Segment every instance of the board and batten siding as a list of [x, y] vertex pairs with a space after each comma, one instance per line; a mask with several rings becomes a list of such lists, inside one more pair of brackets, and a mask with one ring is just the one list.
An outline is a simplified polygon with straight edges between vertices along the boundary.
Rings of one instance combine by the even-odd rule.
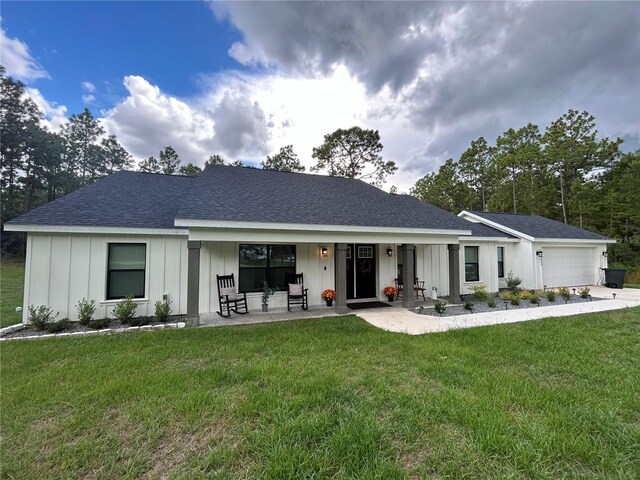
[[112, 310], [118, 300], [106, 300], [108, 243], [146, 243], [145, 299], [135, 299], [137, 306], [137, 315], [154, 315], [154, 303], [166, 293], [172, 302], [172, 314], [186, 313], [187, 243], [187, 236], [138, 236], [41, 234], [29, 233], [27, 239], [27, 245], [23, 323], [28, 319], [28, 306], [46, 305], [51, 307], [54, 313], [59, 312], [57, 319], [67, 317], [72, 320], [77, 320], [77, 303], [83, 298], [96, 301], [96, 310], [94, 318], [112, 317]]

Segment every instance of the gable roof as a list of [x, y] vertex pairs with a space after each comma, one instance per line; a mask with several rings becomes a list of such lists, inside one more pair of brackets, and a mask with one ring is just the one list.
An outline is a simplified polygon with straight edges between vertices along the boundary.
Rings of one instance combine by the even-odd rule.
[[[610, 240], [608, 237], [544, 217], [537, 215], [531, 215], [504, 213], [496, 213], [469, 211], [468, 213], [480, 219], [483, 219], [514, 231], [536, 239], [564, 239], [568, 240], [572, 239], [585, 240]], [[461, 216], [466, 212], [461, 212]]]
[[388, 227], [434, 229], [468, 230], [467, 222], [448, 212], [407, 195], [392, 195], [360, 180], [319, 175], [226, 166], [207, 166], [190, 194], [182, 204], [177, 214], [178, 219], [218, 221], [261, 222], [284, 224], [295, 224]]
[[470, 223], [469, 229], [472, 233], [472, 237], [500, 238], [508, 238], [512, 239], [517, 237], [510, 234], [481, 223], [468, 221], [469, 225]]
[[174, 228], [174, 216], [185, 195], [195, 182], [196, 178], [191, 177], [124, 171], [119, 171], [11, 220], [6, 224], [69, 226], [153, 228]]
[[216, 222], [257, 222], [281, 224], [296, 224], [453, 230], [460, 235], [470, 230], [470, 222], [411, 196], [389, 194], [360, 180], [305, 174], [226, 166], [207, 166], [200, 177], [192, 177], [120, 171], [7, 222], [8, 226], [29, 225], [73, 226], [87, 227], [175, 228], [177, 218], [185, 222], [202, 220]]

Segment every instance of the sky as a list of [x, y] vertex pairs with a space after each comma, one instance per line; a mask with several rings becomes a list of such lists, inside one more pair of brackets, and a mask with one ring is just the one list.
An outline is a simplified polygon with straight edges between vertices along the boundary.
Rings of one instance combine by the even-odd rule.
[[585, 110], [595, 116], [600, 137], [623, 137], [625, 151], [640, 148], [640, 2], [261, 2], [2, 2], [0, 60], [9, 75], [24, 82], [31, 97], [44, 113], [44, 123], [55, 132], [73, 114], [88, 108], [137, 160], [156, 155], [167, 145], [173, 146], [185, 163], [201, 164], [213, 154], [255, 165], [290, 143], [307, 169], [314, 164], [312, 149], [322, 144], [324, 136], [340, 128], [356, 126], [380, 131], [384, 158], [395, 161], [400, 169], [384, 185], [406, 193], [418, 179], [438, 168], [448, 157], [456, 159], [481, 135], [492, 143], [503, 131], [535, 122], [542, 130], [570, 109]]

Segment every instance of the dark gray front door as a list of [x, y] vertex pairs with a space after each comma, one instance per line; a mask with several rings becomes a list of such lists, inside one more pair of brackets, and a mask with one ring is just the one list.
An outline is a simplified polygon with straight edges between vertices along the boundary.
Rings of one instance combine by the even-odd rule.
[[347, 251], [347, 299], [351, 299], [376, 298], [376, 246], [372, 244], [349, 244]]

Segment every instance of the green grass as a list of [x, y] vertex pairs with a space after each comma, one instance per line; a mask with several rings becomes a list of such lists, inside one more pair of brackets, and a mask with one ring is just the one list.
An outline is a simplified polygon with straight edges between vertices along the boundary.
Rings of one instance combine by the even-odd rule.
[[24, 263], [12, 262], [3, 260], [0, 264], [0, 328], [8, 326], [22, 321], [22, 313], [15, 312], [16, 306], [22, 306], [23, 300], [24, 268]]
[[372, 478], [639, 478], [640, 468], [640, 308], [564, 318], [461, 330], [417, 337], [380, 331], [354, 316], [259, 325], [2, 343], [1, 353], [1, 478]]
[[624, 284], [624, 288], [633, 288], [640, 289], [640, 284], [626, 283]]

